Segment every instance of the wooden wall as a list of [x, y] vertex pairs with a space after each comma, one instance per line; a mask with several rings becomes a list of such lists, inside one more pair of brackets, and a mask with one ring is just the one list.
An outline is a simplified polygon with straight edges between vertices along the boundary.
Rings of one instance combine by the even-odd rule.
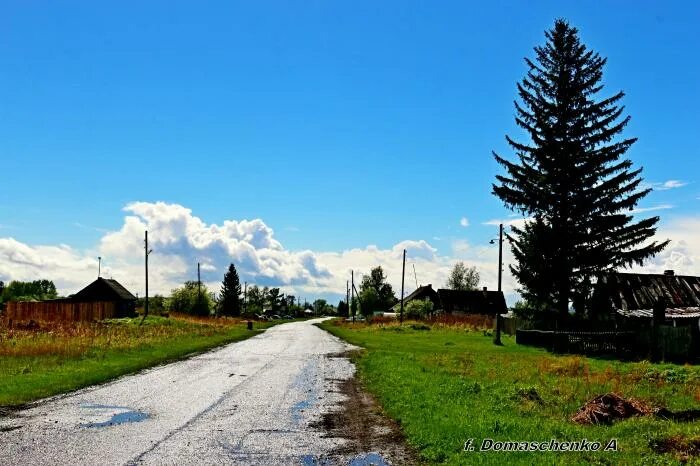
[[36, 321], [93, 321], [117, 317], [117, 308], [114, 302], [70, 302], [60, 301], [52, 302], [49, 301], [45, 302], [6, 302], [5, 311], [1, 314], [2, 320], [7, 321], [20, 322], [33, 320]]

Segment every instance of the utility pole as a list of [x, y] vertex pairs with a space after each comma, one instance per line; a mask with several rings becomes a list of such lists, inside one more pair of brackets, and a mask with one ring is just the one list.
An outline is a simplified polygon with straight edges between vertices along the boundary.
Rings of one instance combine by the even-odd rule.
[[[498, 292], [501, 293], [502, 291], [502, 258], [503, 236], [503, 224], [499, 224], [499, 239], [498, 276]], [[494, 344], [498, 345], [502, 345], [501, 338], [501, 318], [500, 313], [497, 309], [496, 318], [496, 334], [494, 340]]]
[[202, 307], [201, 298], [201, 283], [200, 268], [200, 264], [198, 261], [197, 265], [198, 281], [198, 300], [197, 307], [198, 307], [197, 311], [201, 313], [201, 305]]
[[348, 312], [348, 316], [349, 314], [350, 316], [349, 292], [350, 294], [349, 282], [350, 281], [346, 280], [346, 304]]
[[[351, 302], [354, 303], [354, 292], [355, 288], [354, 283], [354, 270], [351, 270], [351, 282], [352, 286], [351, 291], [352, 293]], [[355, 321], [355, 311], [354, 313], [352, 303], [350, 307], [350, 311], [352, 314], [352, 318], [353, 324]]]
[[247, 281], [245, 281], [244, 284], [244, 301], [243, 305], [244, 309], [244, 314], [247, 314]]
[[501, 292], [502, 290], [502, 257], [503, 235], [503, 224], [499, 224], [499, 259], [498, 282], [498, 291]]
[[404, 300], [404, 287], [405, 271], [406, 253], [406, 249], [404, 249], [403, 252], [402, 276], [401, 296], [400, 309], [400, 324], [404, 323], [403, 322]]
[[152, 250], [149, 250], [148, 245], [148, 231], [145, 231], [145, 243], [144, 241], [145, 247], [144, 246], [145, 254], [145, 291], [144, 314], [140, 325], [142, 325], [148, 315], [149, 307], [148, 282], [148, 258]]
[[100, 278], [101, 272], [101, 256], [99, 256], [98, 259], [98, 278]]

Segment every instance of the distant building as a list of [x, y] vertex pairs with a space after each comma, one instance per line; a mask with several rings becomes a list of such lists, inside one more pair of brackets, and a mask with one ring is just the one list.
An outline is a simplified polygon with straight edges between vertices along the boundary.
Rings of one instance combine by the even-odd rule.
[[93, 321], [113, 318], [130, 317], [137, 315], [135, 310], [137, 298], [115, 280], [99, 278], [75, 294], [66, 298], [35, 302], [9, 302], [5, 311], [1, 317], [5, 320], [18, 322], [31, 320], [40, 321]]
[[[425, 286], [421, 286], [404, 298], [404, 307], [409, 302], [416, 299], [430, 299], [433, 303], [433, 308], [437, 311], [442, 311], [447, 313], [462, 314], [482, 314], [487, 315], [504, 314], [508, 311], [503, 293], [498, 291], [489, 291], [485, 289], [479, 290], [461, 290], [439, 289], [435, 291], [430, 284]], [[391, 312], [399, 312], [400, 308], [400, 302], [391, 308]]]
[[490, 291], [485, 288], [481, 290], [461, 290], [439, 289], [438, 294], [440, 301], [442, 310], [447, 313], [468, 314], [484, 314], [488, 315], [503, 314], [507, 313], [508, 311], [503, 293], [498, 291]]
[[[431, 284], [427, 284], [429, 285], [419, 287], [407, 296], [404, 299], [404, 307], [410, 301], [418, 299], [423, 300], [428, 299], [433, 302], [433, 309], [435, 310], [440, 308], [440, 299], [437, 292], [433, 289]], [[390, 308], [390, 312], [396, 313], [400, 312], [401, 303], [400, 301]]]

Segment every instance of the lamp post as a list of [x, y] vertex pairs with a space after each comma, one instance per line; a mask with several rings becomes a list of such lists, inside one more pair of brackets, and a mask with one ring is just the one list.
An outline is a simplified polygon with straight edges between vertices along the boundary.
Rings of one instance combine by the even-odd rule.
[[[499, 246], [498, 269], [498, 293], [502, 292], [502, 257], [503, 235], [503, 224], [499, 224], [499, 235], [498, 242]], [[494, 340], [494, 344], [498, 345], [502, 345], [500, 336], [501, 332], [501, 322], [500, 313], [497, 309], [496, 316], [496, 334]], [[490, 244], [495, 244], [493, 243], [497, 240], [494, 239], [490, 240]]]

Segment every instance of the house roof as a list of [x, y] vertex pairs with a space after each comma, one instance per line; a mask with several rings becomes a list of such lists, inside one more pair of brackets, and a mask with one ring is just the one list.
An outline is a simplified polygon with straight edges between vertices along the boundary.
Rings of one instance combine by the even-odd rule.
[[462, 290], [440, 289], [437, 292], [439, 296], [443, 309], [447, 311], [461, 311], [470, 313], [489, 314], [504, 314], [508, 311], [503, 293], [499, 291], [469, 290]]
[[[432, 300], [435, 304], [439, 303], [439, 298], [437, 292], [433, 289], [431, 284], [424, 286], [420, 286], [415, 290], [404, 298], [404, 305], [409, 302], [415, 299], [423, 299], [427, 298]], [[390, 308], [393, 311], [399, 311], [401, 303], [400, 301]]]
[[135, 301], [137, 298], [117, 281], [112, 279], [106, 279], [101, 277], [96, 280], [81, 290], [70, 298], [74, 301]]
[[614, 311], [624, 316], [633, 317], [652, 317], [654, 305], [661, 299], [666, 303], [666, 318], [700, 318], [700, 277], [658, 274], [609, 273], [600, 276], [595, 289], [599, 299], [607, 300]]

